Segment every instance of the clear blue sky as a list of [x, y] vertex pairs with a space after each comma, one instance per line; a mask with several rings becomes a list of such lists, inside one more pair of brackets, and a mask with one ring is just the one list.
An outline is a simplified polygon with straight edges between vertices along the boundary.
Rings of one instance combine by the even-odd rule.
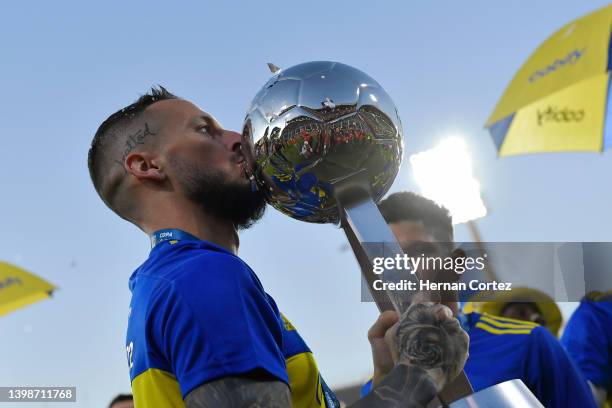
[[[103, 119], [157, 83], [211, 111], [227, 128], [240, 129], [248, 102], [270, 75], [264, 63], [270, 61], [284, 68], [308, 60], [334, 59], [358, 67], [377, 79], [395, 100], [404, 124], [406, 156], [431, 147], [450, 130], [466, 135], [490, 214], [478, 222], [484, 239], [491, 241], [612, 241], [610, 213], [612, 206], [612, 153], [542, 155], [497, 159], [493, 144], [481, 127], [516, 70], [541, 41], [563, 24], [608, 3], [602, 0], [560, 1], [379, 1], [315, 1], [303, 2], [180, 2], [174, 5], [145, 2], [4, 2], [0, 7], [0, 152], [1, 218], [0, 258], [27, 268], [61, 287], [53, 298], [0, 318], [1, 357], [0, 385], [77, 385], [79, 402], [65, 407], [102, 407], [118, 392], [130, 391], [124, 344], [129, 296], [127, 277], [148, 256], [148, 237], [107, 210], [93, 191], [86, 168], [86, 153], [95, 129]], [[310, 225], [289, 219], [270, 209], [263, 222], [242, 236], [241, 256], [252, 266], [286, 315], [294, 322], [314, 352], [328, 384], [337, 385], [364, 379], [372, 369], [366, 331], [377, 315], [375, 305], [359, 303], [359, 272], [350, 252], [339, 250], [344, 244], [343, 232], [331, 226]], [[391, 190], [416, 189], [406, 163]], [[465, 226], [457, 226], [457, 240], [468, 239]]]

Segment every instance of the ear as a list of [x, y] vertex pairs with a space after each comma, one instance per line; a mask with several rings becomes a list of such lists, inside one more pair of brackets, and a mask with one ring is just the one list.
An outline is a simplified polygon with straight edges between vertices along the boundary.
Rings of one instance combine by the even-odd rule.
[[467, 256], [465, 252], [462, 248], [455, 248], [451, 254], [452, 258], [456, 259], [461, 258], [466, 258]]
[[127, 171], [139, 180], [162, 181], [165, 179], [165, 174], [159, 164], [159, 160], [148, 152], [131, 152], [125, 159], [124, 165]]
[[[464, 258], [468, 257], [467, 256], [464, 250], [460, 248], [455, 248], [451, 254], [451, 256], [454, 260]], [[451, 271], [451, 273], [448, 278], [449, 278], [451, 282], [457, 282], [460, 278], [462, 276], [454, 271]]]

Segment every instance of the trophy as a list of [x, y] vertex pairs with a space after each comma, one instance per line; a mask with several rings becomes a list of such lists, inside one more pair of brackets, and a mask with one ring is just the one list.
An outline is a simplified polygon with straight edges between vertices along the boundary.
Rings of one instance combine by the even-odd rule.
[[[403, 135], [402, 126], [396, 107], [387, 92], [370, 76], [350, 66], [338, 62], [316, 61], [301, 64], [282, 70], [272, 64], [268, 64], [274, 74], [255, 96], [247, 112], [243, 132], [244, 143], [253, 143], [253, 150], [245, 149], [246, 158], [255, 169], [251, 178], [254, 187], [263, 190], [272, 206], [293, 218], [308, 222], [338, 224], [343, 228], [359, 264], [364, 278], [380, 311], [396, 309], [401, 314], [410, 303], [411, 292], [387, 291], [373, 291], [373, 281], [381, 278], [373, 273], [374, 258], [379, 256], [392, 257], [403, 252], [375, 204], [389, 189], [399, 171], [403, 150]], [[438, 395], [439, 402], [445, 405], [467, 396], [473, 392], [464, 372]], [[412, 280], [418, 282], [416, 275], [389, 269], [382, 277], [386, 281]], [[479, 393], [470, 396], [473, 400]]]

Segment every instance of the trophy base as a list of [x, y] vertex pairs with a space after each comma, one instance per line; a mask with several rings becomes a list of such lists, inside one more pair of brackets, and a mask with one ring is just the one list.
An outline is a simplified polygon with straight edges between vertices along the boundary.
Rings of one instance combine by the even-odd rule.
[[520, 379], [514, 379], [487, 388], [454, 402], [449, 405], [449, 408], [544, 408], [544, 407], [525, 385]]

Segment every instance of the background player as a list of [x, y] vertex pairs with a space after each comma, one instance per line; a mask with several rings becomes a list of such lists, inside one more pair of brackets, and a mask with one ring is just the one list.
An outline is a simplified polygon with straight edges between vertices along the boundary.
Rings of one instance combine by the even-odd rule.
[[[593, 407], [594, 403], [586, 382], [560, 344], [547, 329], [538, 324], [476, 313], [464, 314], [460, 313], [459, 318], [470, 339], [469, 356], [465, 367], [465, 371], [475, 391], [515, 378], [521, 379], [546, 408], [561, 407]], [[390, 195], [379, 204], [379, 209], [404, 250], [409, 253], [415, 249], [429, 251], [430, 256], [447, 256], [452, 253], [454, 238], [451, 215], [446, 209], [427, 199], [411, 192], [402, 192]], [[455, 251], [453, 256], [461, 256], [460, 252]], [[368, 392], [367, 383], [362, 392]]]
[[572, 357], [590, 384], [597, 402], [601, 407], [612, 408], [612, 291], [604, 293], [598, 292], [589, 293], [582, 301], [571, 317], [564, 331], [561, 342]]

